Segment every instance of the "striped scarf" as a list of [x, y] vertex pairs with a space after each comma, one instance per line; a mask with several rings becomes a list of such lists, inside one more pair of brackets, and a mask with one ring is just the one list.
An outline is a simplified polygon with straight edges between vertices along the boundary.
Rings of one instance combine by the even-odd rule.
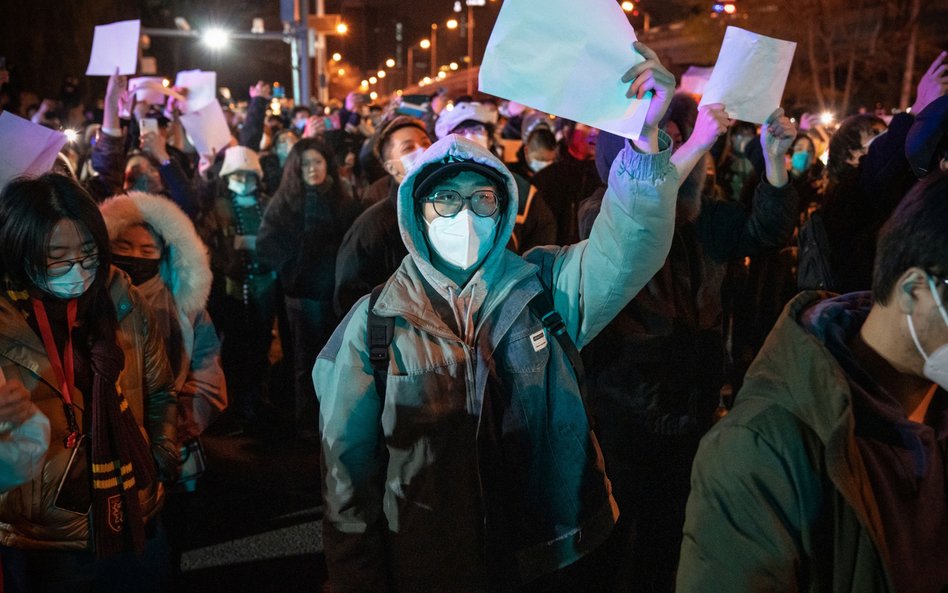
[[157, 485], [157, 470], [147, 443], [124, 397], [117, 387], [117, 381], [124, 364], [123, 350], [113, 341], [99, 338], [91, 345], [90, 360], [93, 373], [92, 402], [92, 474], [93, 490], [92, 527], [96, 554], [99, 559], [133, 549], [141, 555], [145, 545], [145, 523], [138, 492]]

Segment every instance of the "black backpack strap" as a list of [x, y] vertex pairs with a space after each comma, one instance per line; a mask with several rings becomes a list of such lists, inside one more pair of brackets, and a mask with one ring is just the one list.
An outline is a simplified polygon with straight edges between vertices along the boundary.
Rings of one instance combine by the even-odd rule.
[[373, 368], [373, 374], [378, 395], [384, 399], [387, 381], [387, 374], [390, 357], [389, 350], [394, 334], [394, 319], [390, 317], [384, 317], [374, 314], [373, 309], [385, 285], [381, 284], [373, 289], [369, 300], [367, 322], [367, 331], [370, 362]]
[[579, 350], [568, 333], [565, 323], [560, 315], [555, 309], [551, 290], [552, 280], [552, 258], [543, 258], [540, 271], [538, 275], [544, 290], [531, 299], [528, 305], [532, 313], [540, 319], [544, 327], [552, 335], [566, 355], [574, 372], [588, 420], [592, 428], [593, 418], [588, 409], [589, 403], [586, 386], [586, 379], [584, 365]]

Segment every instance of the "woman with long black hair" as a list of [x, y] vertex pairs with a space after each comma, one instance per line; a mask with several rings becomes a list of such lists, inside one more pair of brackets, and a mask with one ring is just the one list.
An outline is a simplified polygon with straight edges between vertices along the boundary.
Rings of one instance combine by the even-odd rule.
[[173, 479], [178, 470], [175, 400], [172, 377], [162, 343], [151, 318], [125, 274], [111, 268], [108, 232], [94, 200], [72, 179], [55, 173], [32, 179], [19, 179], [8, 184], [0, 197], [0, 235], [3, 290], [0, 295], [0, 366], [7, 381], [17, 381], [29, 391], [31, 400], [51, 421], [50, 443], [42, 471], [32, 481], [0, 495], [0, 545], [5, 591], [161, 591], [167, 588], [168, 567], [163, 536], [156, 520], [163, 496], [162, 480]]
[[340, 181], [333, 153], [325, 144], [315, 139], [302, 139], [294, 146], [287, 159], [281, 184], [265, 213], [257, 241], [257, 253], [260, 260], [277, 272], [285, 293], [286, 306], [294, 347], [295, 396], [294, 417], [299, 437], [315, 438], [317, 425], [315, 392], [312, 385], [311, 372], [317, 356], [338, 322], [333, 309], [336, 256], [342, 239], [359, 212], [358, 204]]

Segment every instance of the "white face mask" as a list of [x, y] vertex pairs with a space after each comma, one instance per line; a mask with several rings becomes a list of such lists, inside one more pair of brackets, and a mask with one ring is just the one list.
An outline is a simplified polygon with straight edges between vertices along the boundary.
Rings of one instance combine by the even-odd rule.
[[[911, 314], [906, 315], [911, 336], [916, 348], [925, 361], [923, 372], [924, 376], [944, 389], [948, 390], [948, 343], [944, 344], [933, 352], [930, 356], [925, 353], [918, 339]], [[944, 323], [948, 327], [948, 315], [932, 278], [929, 275], [928, 280], [930, 290], [935, 300]]]
[[429, 241], [439, 256], [449, 264], [463, 270], [467, 270], [484, 259], [491, 249], [497, 222], [493, 218], [477, 216], [468, 207], [451, 218], [439, 217], [432, 222], [427, 222]]
[[403, 168], [406, 175], [410, 169], [412, 169], [419, 160], [421, 156], [425, 151], [425, 148], [419, 146], [412, 152], [402, 156], [399, 160]]
[[67, 300], [73, 299], [78, 297], [85, 293], [93, 283], [95, 276], [95, 270], [87, 270], [77, 263], [74, 263], [70, 271], [60, 277], [47, 278], [45, 282], [45, 291], [60, 299]]
[[548, 166], [552, 164], [552, 161], [538, 160], [530, 160], [528, 164], [530, 170], [536, 173], [542, 170]]

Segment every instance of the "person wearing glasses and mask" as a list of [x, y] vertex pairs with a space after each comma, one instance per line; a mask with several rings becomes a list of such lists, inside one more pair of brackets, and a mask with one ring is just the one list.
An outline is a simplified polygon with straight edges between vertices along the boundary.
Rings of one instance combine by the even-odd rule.
[[0, 496], [0, 549], [5, 591], [95, 590], [100, 591], [166, 591], [170, 574], [163, 529], [156, 518], [164, 497], [163, 480], [174, 481], [179, 468], [176, 398], [171, 370], [153, 318], [126, 274], [112, 267], [107, 226], [91, 196], [70, 178], [52, 173], [36, 178], [9, 182], [0, 198], [0, 236], [3, 286], [0, 301], [0, 366], [7, 384], [27, 390], [34, 405], [50, 420], [50, 440], [42, 471], [31, 481]]
[[506, 249], [518, 211], [517, 183], [501, 161], [479, 144], [458, 135], [446, 135], [423, 153], [398, 188], [397, 219], [408, 254], [392, 277], [353, 307], [317, 359], [312, 375], [320, 405], [325, 503], [324, 542], [332, 591], [595, 591], [595, 575], [580, 559], [596, 549], [610, 533], [617, 514], [599, 448], [584, 411], [577, 351], [597, 334], [661, 266], [671, 246], [679, 172], [670, 160], [670, 139], [657, 128], [674, 91], [674, 79], [646, 46], [635, 46], [647, 59], [626, 74], [631, 94], [655, 91], [640, 140], [627, 144], [614, 163], [602, 211], [587, 241], [565, 247], [539, 247], [524, 258]]

